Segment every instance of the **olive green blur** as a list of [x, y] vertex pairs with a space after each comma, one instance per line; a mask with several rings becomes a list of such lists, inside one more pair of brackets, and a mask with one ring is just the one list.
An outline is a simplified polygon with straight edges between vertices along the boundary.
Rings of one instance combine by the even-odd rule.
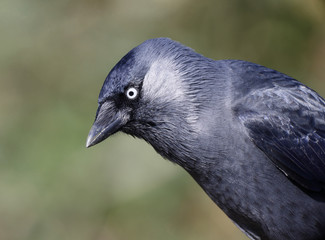
[[325, 97], [325, 2], [321, 0], [117, 0], [65, 0], [48, 1], [34, 0], [2, 0], [0, 4], [0, 160], [0, 239], [8, 240], [219, 240], [247, 239], [207, 196], [187, 173], [177, 166], [163, 159], [145, 142], [120, 133], [89, 149], [85, 148], [86, 138], [95, 116], [99, 91], [107, 74], [117, 61], [132, 48], [149, 38], [168, 37], [180, 42], [213, 59], [241, 59], [258, 63], [285, 73], [303, 82]]

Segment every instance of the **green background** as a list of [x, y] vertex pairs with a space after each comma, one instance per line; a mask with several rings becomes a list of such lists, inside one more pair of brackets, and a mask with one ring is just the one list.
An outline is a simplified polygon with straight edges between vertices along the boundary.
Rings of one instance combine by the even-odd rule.
[[281, 71], [305, 83], [325, 97], [325, 2], [320, 0], [164, 0], [107, 0], [69, 0], [46, 1], [34, 0], [2, 0], [0, 4], [0, 162], [0, 239], [61, 240], [147, 240], [247, 239], [212, 202], [192, 179], [179, 167], [163, 159], [145, 142], [120, 133], [90, 149], [85, 149], [85, 141], [95, 115], [98, 93], [107, 74], [117, 61], [132, 48], [150, 37], [169, 37], [191, 47], [201, 54], [214, 59], [240, 59], [252, 61]]

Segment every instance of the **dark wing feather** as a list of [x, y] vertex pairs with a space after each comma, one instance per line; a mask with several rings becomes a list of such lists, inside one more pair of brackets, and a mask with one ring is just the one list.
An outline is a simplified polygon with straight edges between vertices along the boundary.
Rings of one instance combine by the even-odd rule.
[[[299, 185], [309, 190], [316, 191], [320, 191], [325, 188], [325, 102], [317, 93], [293, 79], [283, 74], [276, 72], [272, 72], [269, 79], [258, 87], [258, 83], [252, 88], [253, 90], [241, 96], [235, 105], [233, 109], [235, 113], [246, 128], [251, 139], [255, 144], [259, 148], [272, 160], [274, 164]], [[245, 89], [244, 82], [241, 88]], [[246, 85], [246, 89], [251, 88]]]

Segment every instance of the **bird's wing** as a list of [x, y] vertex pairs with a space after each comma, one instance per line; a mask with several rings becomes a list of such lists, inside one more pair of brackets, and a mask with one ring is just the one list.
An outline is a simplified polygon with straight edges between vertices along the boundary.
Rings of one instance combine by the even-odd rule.
[[233, 109], [246, 129], [253, 143], [265, 153], [273, 162], [282, 171], [291, 179], [299, 185], [309, 190], [316, 191], [320, 191], [325, 188], [325, 101], [315, 92], [297, 81], [290, 79], [286, 75], [287, 79], [279, 81], [273, 80], [268, 84], [256, 89], [242, 97]]

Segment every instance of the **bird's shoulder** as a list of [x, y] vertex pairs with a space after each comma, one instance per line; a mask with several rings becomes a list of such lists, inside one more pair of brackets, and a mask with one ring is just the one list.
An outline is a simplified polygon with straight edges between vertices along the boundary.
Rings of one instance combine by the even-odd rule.
[[314, 191], [320, 191], [325, 188], [325, 103], [324, 99], [311, 89], [294, 79], [282, 73], [258, 65], [241, 63], [236, 63], [249, 68], [246, 73], [244, 67], [240, 70], [242, 75], [237, 78], [238, 82], [233, 85], [233, 100], [232, 111], [244, 127], [252, 142], [266, 154], [281, 171], [303, 188]]

